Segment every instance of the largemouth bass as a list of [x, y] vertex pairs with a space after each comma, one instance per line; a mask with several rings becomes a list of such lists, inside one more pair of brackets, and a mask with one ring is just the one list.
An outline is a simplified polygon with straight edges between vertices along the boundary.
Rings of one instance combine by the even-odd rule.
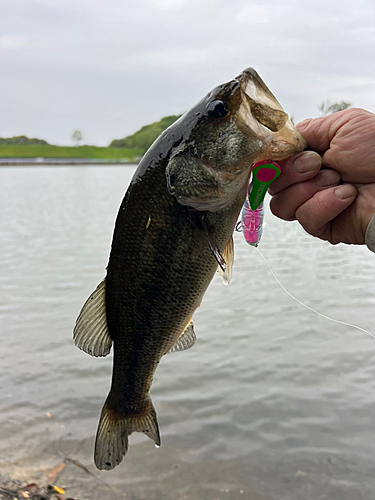
[[306, 144], [276, 99], [255, 71], [250, 67], [235, 79], [217, 87], [161, 134], [140, 162], [118, 212], [106, 277], [84, 304], [74, 328], [74, 341], [79, 348], [94, 356], [106, 356], [114, 344], [112, 385], [101, 414], [96, 437], [94, 460], [99, 469], [112, 469], [120, 463], [128, 448], [128, 436], [135, 431], [144, 433], [160, 446], [160, 437], [156, 414], [150, 398], [150, 389], [157, 365], [164, 354], [189, 348], [195, 341], [192, 317], [216, 271], [229, 283], [233, 260], [233, 233], [238, 216], [245, 199], [252, 163], [266, 159], [281, 160], [303, 150]]

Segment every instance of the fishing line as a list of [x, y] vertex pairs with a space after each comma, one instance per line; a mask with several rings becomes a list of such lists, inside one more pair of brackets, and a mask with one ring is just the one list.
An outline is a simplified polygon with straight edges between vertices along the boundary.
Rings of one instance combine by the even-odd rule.
[[375, 339], [375, 335], [365, 329], [353, 324], [334, 319], [323, 314], [304, 303], [290, 293], [280, 281], [277, 277], [270, 265], [262, 253], [259, 249], [259, 247], [255, 247], [258, 252], [268, 267], [272, 275], [276, 281], [285, 292], [289, 296], [298, 303], [307, 309], [328, 320], [342, 325], [351, 327], [359, 330], [366, 333]]

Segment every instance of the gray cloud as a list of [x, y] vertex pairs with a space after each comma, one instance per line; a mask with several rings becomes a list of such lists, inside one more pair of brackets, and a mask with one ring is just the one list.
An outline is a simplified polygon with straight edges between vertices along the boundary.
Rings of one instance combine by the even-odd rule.
[[298, 119], [317, 115], [317, 105], [323, 100], [349, 100], [355, 105], [375, 111], [373, 46], [375, 39], [375, 22], [374, 5], [371, 0], [355, 0], [301, 2], [296, 0], [277, 1], [165, 0], [117, 1], [57, 0], [1, 0], [0, 37], [0, 109], [1, 115], [0, 136], [24, 134], [45, 138], [54, 143], [68, 143], [73, 129], [81, 128], [86, 142], [103, 145], [111, 140], [131, 133], [144, 124], [168, 114], [180, 113], [191, 106], [214, 86], [235, 76], [247, 66], [254, 66], [288, 112]]

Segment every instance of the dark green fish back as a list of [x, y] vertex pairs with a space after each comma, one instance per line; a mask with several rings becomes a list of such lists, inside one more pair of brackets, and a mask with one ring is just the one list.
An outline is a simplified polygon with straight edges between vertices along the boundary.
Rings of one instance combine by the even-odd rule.
[[155, 370], [162, 356], [168, 352], [191, 347], [196, 341], [191, 319], [219, 265], [224, 282], [229, 282], [233, 260], [232, 235], [238, 215], [244, 201], [252, 163], [272, 157], [277, 160], [291, 156], [305, 147], [305, 141], [292, 125], [278, 102], [254, 70], [250, 67], [235, 79], [214, 89], [159, 137], [142, 160], [127, 191], [117, 217], [106, 278], [87, 300], [77, 320], [73, 335], [77, 346], [95, 356], [105, 356], [114, 344], [114, 355], [112, 385], [101, 414], [95, 447], [95, 463], [99, 469], [111, 469], [120, 463], [128, 448], [128, 436], [133, 432], [143, 432], [159, 446], [160, 438], [156, 415], [149, 393]]

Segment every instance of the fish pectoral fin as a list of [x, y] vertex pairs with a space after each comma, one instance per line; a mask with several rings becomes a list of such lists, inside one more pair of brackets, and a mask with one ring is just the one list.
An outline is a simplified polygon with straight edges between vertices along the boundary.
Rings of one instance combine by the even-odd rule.
[[214, 239], [209, 233], [209, 232], [204, 214], [200, 218], [202, 226], [205, 232], [208, 243], [211, 251], [218, 263], [221, 269], [225, 274], [226, 264], [224, 257], [222, 256]]
[[232, 277], [232, 273], [234, 258], [234, 245], [233, 236], [231, 236], [224, 250], [223, 254], [223, 258], [226, 263], [225, 272], [219, 264], [217, 272], [221, 277], [225, 285], [228, 285], [230, 282]]
[[128, 436], [134, 432], [142, 432], [152, 439], [158, 447], [161, 444], [160, 435], [157, 421], [156, 412], [150, 399], [147, 411], [143, 411], [140, 415], [127, 415], [119, 413], [108, 406], [108, 398], [103, 407], [99, 423], [96, 437], [94, 459], [96, 467], [101, 470], [110, 470], [118, 465], [126, 454], [128, 449]]
[[177, 341], [174, 345], [168, 352], [177, 352], [186, 350], [194, 346], [196, 340], [196, 336], [193, 327], [193, 320], [190, 320], [190, 321], [185, 329], [180, 336]]
[[89, 297], [82, 308], [76, 322], [73, 332], [73, 338], [76, 346], [87, 353], [93, 356], [98, 357], [106, 356], [110, 351], [112, 344], [112, 340], [109, 334], [107, 322], [105, 297], [106, 283], [104, 279]]

